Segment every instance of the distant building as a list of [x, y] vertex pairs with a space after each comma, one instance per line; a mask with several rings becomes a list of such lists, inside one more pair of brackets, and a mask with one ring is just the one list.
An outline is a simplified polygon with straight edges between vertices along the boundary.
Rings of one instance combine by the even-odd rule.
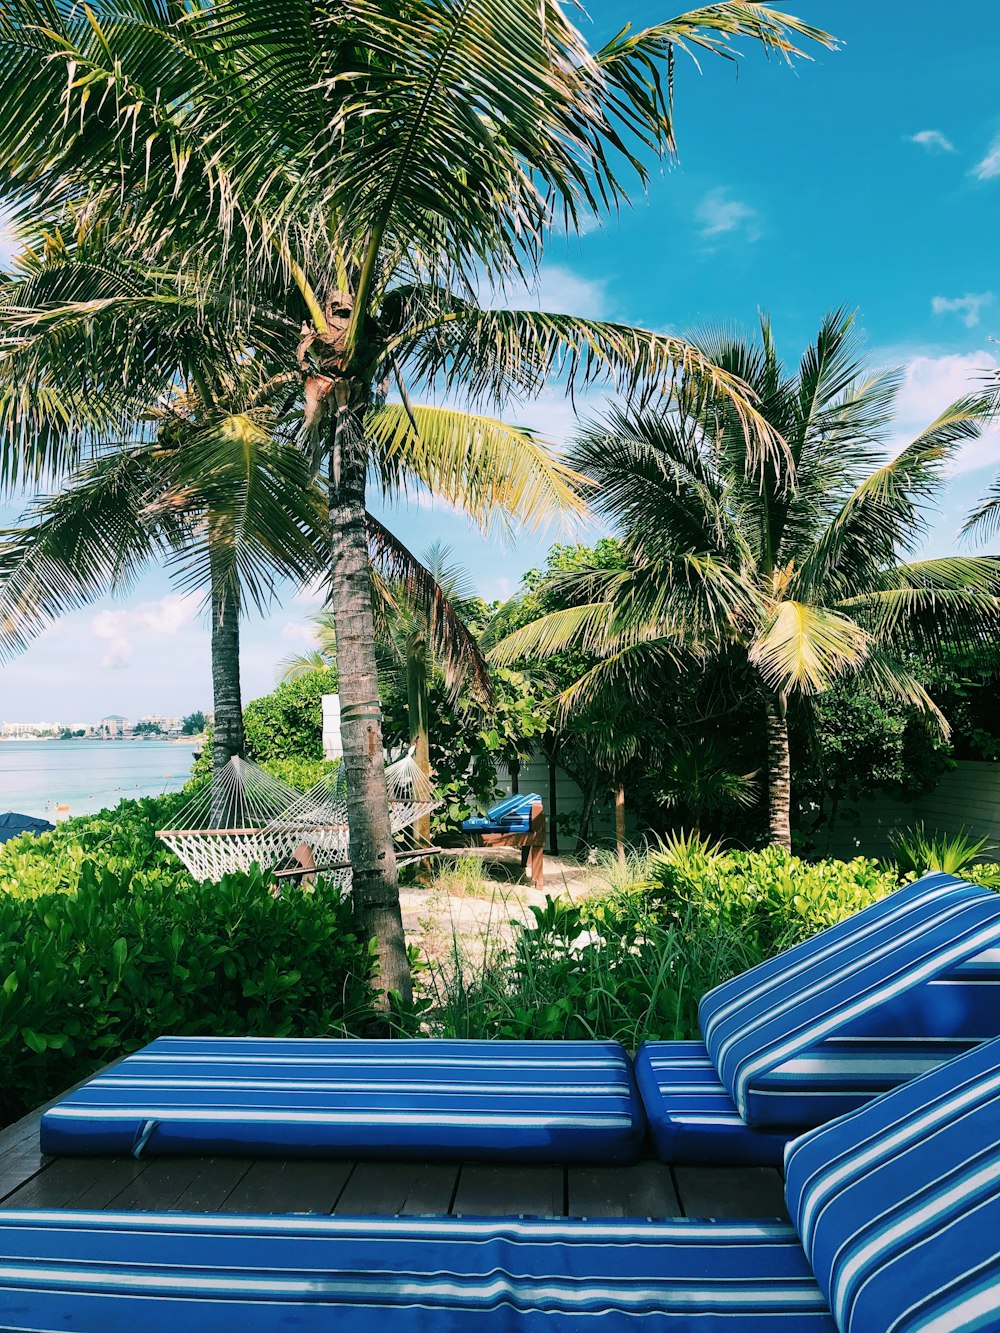
[[100, 734], [107, 739], [122, 738], [130, 732], [131, 728], [127, 719], [119, 715], [110, 715], [101, 719], [100, 728]]
[[4, 722], [0, 731], [3, 737], [9, 739], [29, 739], [59, 735], [63, 729], [61, 724], [50, 722], [38, 722], [18, 723]]

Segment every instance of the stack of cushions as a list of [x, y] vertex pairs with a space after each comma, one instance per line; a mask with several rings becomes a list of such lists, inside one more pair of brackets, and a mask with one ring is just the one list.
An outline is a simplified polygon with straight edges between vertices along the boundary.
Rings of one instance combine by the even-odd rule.
[[485, 815], [472, 817], [463, 822], [461, 830], [473, 833], [531, 833], [531, 810], [533, 804], [541, 804], [542, 798], [536, 793], [513, 795], [491, 807]]
[[706, 1043], [646, 1043], [636, 1057], [637, 1079], [659, 1156], [668, 1161], [780, 1163], [784, 1142], [796, 1132], [818, 1125], [1000, 1033], [1000, 895], [940, 873], [928, 876], [706, 994], [698, 1012]]
[[1000, 895], [945, 875], [930, 875], [707, 994], [699, 1011], [705, 1042], [652, 1042], [639, 1049], [634, 1070], [618, 1043], [451, 1041], [352, 1042], [327, 1039], [161, 1038], [98, 1076], [42, 1116], [42, 1148], [49, 1153], [219, 1153], [622, 1163], [634, 1160], [642, 1147], [646, 1115], [658, 1155], [669, 1162], [777, 1165], [791, 1135], [826, 1121], [1000, 1033]]
[[41, 1151], [57, 1154], [187, 1153], [568, 1161], [631, 1162], [644, 1144], [645, 1124], [628, 1055], [617, 1042], [352, 1041], [321, 1039], [185, 1038], [164, 1036], [100, 1074], [43, 1113], [41, 1125]]
[[943, 1065], [910, 1084], [792, 1142], [786, 1156], [786, 1199], [804, 1251], [838, 1325], [844, 1332], [951, 1333], [1000, 1329], [1000, 1042], [994, 1041]]
[[386, 1332], [575, 1333], [599, 1316], [602, 1333], [988, 1333], [1000, 1332], [1000, 1043], [991, 1041], [790, 1145], [787, 1158], [787, 1199], [794, 1224], [666, 1222], [546, 1222], [214, 1216], [0, 1211], [0, 1321], [5, 1329], [61, 1329], [90, 1332], [290, 1328], [369, 1333], [375, 1319]]

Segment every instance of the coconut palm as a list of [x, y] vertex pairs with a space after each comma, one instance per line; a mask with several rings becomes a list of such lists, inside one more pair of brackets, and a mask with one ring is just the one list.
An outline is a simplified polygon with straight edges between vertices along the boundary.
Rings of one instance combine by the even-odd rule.
[[[731, 37], [745, 35], [790, 58], [799, 39], [830, 42], [825, 33], [761, 5], [727, 0], [592, 49], [555, 0], [409, 0], [407, 5], [229, 0], [178, 5], [151, 0], [102, 0], [81, 10], [73, 0], [8, 0], [0, 14], [0, 171], [12, 182], [19, 215], [61, 220], [68, 206], [85, 225], [123, 224], [146, 265], [172, 269], [180, 254], [209, 305], [225, 294], [244, 307], [278, 276], [292, 287], [301, 316], [296, 344], [284, 341], [285, 373], [298, 377], [304, 401], [304, 436], [329, 485], [329, 602], [336, 622], [355, 908], [361, 930], [378, 939], [383, 986], [409, 991], [383, 772], [366, 527], [366, 485], [371, 457], [394, 479], [423, 470], [478, 486], [506, 438], [497, 420], [409, 404], [413, 385], [459, 386], [479, 401], [533, 390], [556, 369], [571, 382], [604, 371], [628, 380], [684, 371], [706, 392], [728, 394], [764, 453], [776, 444], [739, 386], [678, 340], [568, 316], [482, 309], [475, 297], [481, 282], [534, 273], [547, 229], [558, 214], [572, 228], [584, 213], [623, 202], [629, 179], [645, 178], [644, 153], [672, 149], [672, 63], [678, 47], [728, 52]], [[30, 443], [49, 457], [67, 434], [44, 406], [51, 376], [9, 393], [8, 439], [23, 438], [25, 417], [38, 422]], [[87, 326], [113, 365], [116, 311], [93, 307]], [[389, 406], [383, 395], [394, 384], [403, 402]]]
[[670, 408], [619, 408], [583, 434], [571, 456], [598, 483], [595, 504], [619, 529], [631, 564], [627, 572], [566, 576], [578, 604], [511, 634], [492, 654], [505, 663], [582, 644], [602, 658], [564, 697], [567, 704], [592, 701], [603, 690], [654, 690], [660, 660], [695, 668], [715, 652], [737, 653], [754, 675], [767, 725], [771, 840], [790, 848], [790, 764], [787, 711], [793, 699], [806, 703], [844, 675], [862, 677], [873, 690], [944, 719], [915, 673], [913, 649], [931, 652], [954, 640], [995, 645], [1000, 631], [1000, 557], [906, 560], [920, 544], [927, 506], [940, 488], [945, 465], [984, 424], [984, 405], [973, 397], [954, 404], [892, 458], [882, 443], [892, 415], [899, 376], [874, 373], [863, 364], [851, 315], [833, 312], [793, 372], [781, 365], [767, 319], [754, 338], [721, 333], [700, 343], [705, 356], [752, 386], [769, 421], [790, 447], [758, 467], [731, 412], [686, 402], [683, 393]]
[[273, 410], [248, 396], [246, 383], [208, 404], [181, 392], [146, 416], [150, 435], [97, 450], [57, 494], [35, 498], [21, 527], [0, 534], [0, 655], [22, 650], [46, 622], [105, 593], [124, 594], [148, 564], [166, 563], [183, 589], [205, 589], [210, 618], [215, 723], [213, 762], [216, 771], [244, 749], [239, 659], [240, 619], [248, 603], [264, 610], [274, 596], [277, 579], [308, 580], [320, 562], [316, 541], [326, 509], [296, 443], [274, 431]]
[[998, 475], [987, 490], [982, 499], [969, 514], [963, 526], [962, 533], [966, 536], [974, 536], [985, 540], [1000, 532], [1000, 475]]
[[[375, 626], [379, 646], [388, 658], [390, 671], [402, 673], [407, 702], [409, 738], [417, 764], [426, 777], [431, 778], [429, 686], [434, 673], [439, 671], [454, 698], [467, 683], [478, 697], [488, 700], [490, 691], [489, 671], [476, 638], [463, 619], [474, 594], [466, 571], [450, 561], [450, 549], [436, 541], [415, 561], [395, 542], [389, 547], [385, 529], [369, 515]], [[312, 650], [287, 657], [282, 665], [282, 680], [295, 679], [315, 669], [336, 665], [336, 629], [332, 614], [324, 608], [311, 618], [316, 643]], [[417, 842], [430, 843], [430, 817], [428, 813], [415, 824]]]

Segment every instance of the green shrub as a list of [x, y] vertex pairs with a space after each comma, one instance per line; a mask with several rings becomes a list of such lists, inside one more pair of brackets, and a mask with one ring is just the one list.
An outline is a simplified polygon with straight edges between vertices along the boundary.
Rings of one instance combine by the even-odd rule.
[[615, 1039], [632, 1049], [645, 1039], [685, 1039], [697, 1034], [697, 1003], [704, 992], [760, 960], [737, 932], [722, 926], [708, 929], [692, 912], [686, 919], [652, 923], [638, 904], [631, 915], [621, 908], [606, 920], [600, 899], [580, 906], [549, 898], [544, 908], [532, 907], [533, 925], [512, 922], [513, 944], [489, 952], [480, 963], [471, 962], [457, 947], [448, 967], [431, 967], [421, 979], [432, 994], [432, 1021], [444, 1035], [463, 1037], [571, 1039]]
[[645, 910], [655, 919], [685, 918], [692, 910], [707, 928], [716, 926], [738, 931], [750, 947], [767, 958], [864, 908], [898, 887], [900, 880], [895, 868], [870, 859], [806, 861], [774, 846], [755, 852], [732, 851], [714, 855], [702, 848], [688, 846], [677, 850], [666, 849], [652, 854], [646, 863], [647, 880], [635, 890], [645, 899]]
[[155, 834], [157, 829], [168, 827], [189, 796], [182, 792], [159, 797], [122, 801], [114, 808], [60, 822], [52, 832], [18, 837], [0, 847], [0, 895], [23, 897], [75, 889], [85, 860], [105, 869], [140, 876], [148, 871], [178, 872], [181, 864]]
[[289, 758], [322, 760], [322, 696], [336, 692], [338, 687], [336, 671], [326, 668], [318, 668], [294, 680], [283, 682], [270, 694], [250, 702], [244, 710], [247, 758], [259, 763], [268, 760]]
[[99, 869], [88, 861], [82, 865], [75, 893], [53, 893], [33, 898], [0, 895], [0, 1112], [10, 1120], [111, 1060], [162, 1034], [315, 1036], [355, 1034], [372, 1030], [375, 1022], [370, 985], [372, 956], [354, 934], [350, 904], [336, 887], [320, 884], [313, 891], [286, 887], [278, 898], [261, 875], [230, 875], [217, 884], [195, 884], [182, 872], [147, 872], [142, 876]]

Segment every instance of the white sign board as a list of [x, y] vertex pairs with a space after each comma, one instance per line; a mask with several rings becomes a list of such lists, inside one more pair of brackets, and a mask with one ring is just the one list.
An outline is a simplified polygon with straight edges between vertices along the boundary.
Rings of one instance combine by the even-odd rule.
[[339, 694], [331, 694], [322, 696], [323, 722], [323, 749], [325, 758], [329, 760], [340, 760], [343, 755], [343, 746], [341, 734], [341, 711]]

